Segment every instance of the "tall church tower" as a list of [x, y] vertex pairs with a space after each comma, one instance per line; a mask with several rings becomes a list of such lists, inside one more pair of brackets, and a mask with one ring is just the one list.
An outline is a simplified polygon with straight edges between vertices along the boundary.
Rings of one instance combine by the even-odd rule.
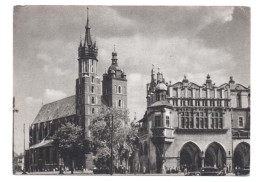
[[108, 107], [122, 108], [126, 109], [127, 107], [127, 82], [126, 75], [121, 69], [118, 65], [117, 53], [114, 47], [114, 51], [112, 53], [112, 61], [111, 65], [108, 70], [105, 74], [103, 74], [102, 88], [103, 92], [103, 98], [106, 103]]
[[90, 133], [88, 129], [90, 122], [90, 117], [96, 112], [98, 108], [101, 104], [101, 83], [100, 79], [97, 74], [97, 66], [98, 61], [97, 57], [98, 51], [95, 41], [93, 44], [90, 33], [89, 17], [87, 14], [87, 23], [85, 27], [85, 36], [84, 41], [80, 40], [78, 51], [78, 77], [76, 80], [76, 110], [80, 125], [84, 127], [85, 133], [86, 138], [90, 137]]

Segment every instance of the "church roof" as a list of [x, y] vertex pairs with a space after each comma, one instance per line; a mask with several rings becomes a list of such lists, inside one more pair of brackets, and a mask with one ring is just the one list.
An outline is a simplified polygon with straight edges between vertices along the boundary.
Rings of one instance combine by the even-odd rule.
[[76, 113], [76, 108], [75, 103], [76, 105], [76, 98], [74, 94], [73, 96], [72, 96], [46, 104], [42, 106], [38, 114], [32, 124], [34, 124], [52, 120], [69, 116], [77, 114]]
[[30, 147], [30, 149], [33, 149], [45, 147], [54, 146], [52, 144], [53, 140], [43, 140], [39, 143], [35, 144]]

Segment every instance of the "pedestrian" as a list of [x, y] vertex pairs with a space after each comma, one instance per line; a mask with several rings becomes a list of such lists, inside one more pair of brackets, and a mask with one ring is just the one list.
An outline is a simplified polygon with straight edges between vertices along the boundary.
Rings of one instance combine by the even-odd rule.
[[184, 170], [184, 174], [185, 176], [188, 175], [188, 169], [185, 165]]
[[224, 164], [223, 171], [224, 171], [224, 175], [228, 174], [227, 173], [227, 169], [226, 164]]
[[171, 173], [172, 172], [172, 168], [170, 167], [168, 171], [167, 169], [167, 173]]
[[147, 167], [143, 166], [143, 174], [147, 173], [146, 172], [146, 168]]

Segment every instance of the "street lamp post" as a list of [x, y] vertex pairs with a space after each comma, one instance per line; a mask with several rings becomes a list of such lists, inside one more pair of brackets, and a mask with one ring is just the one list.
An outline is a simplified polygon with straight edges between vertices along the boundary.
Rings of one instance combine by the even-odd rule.
[[14, 114], [19, 111], [18, 110], [18, 109], [15, 108], [15, 97], [13, 97], [13, 173], [15, 173], [14, 158], [15, 160], [14, 151]]
[[113, 174], [113, 115], [112, 113], [110, 122], [111, 124], [111, 163], [110, 172], [112, 176]]

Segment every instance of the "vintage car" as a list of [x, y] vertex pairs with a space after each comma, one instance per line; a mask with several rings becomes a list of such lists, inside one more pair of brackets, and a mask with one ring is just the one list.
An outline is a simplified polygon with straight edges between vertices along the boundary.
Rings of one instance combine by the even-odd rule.
[[249, 175], [250, 171], [250, 168], [248, 167], [242, 167], [244, 168], [239, 168], [235, 170], [235, 174], [238, 176], [241, 175]]
[[225, 175], [224, 171], [214, 167], [203, 167], [200, 171], [200, 175], [203, 176], [223, 176]]
[[100, 168], [96, 169], [98, 168], [93, 169], [93, 173], [96, 174], [110, 174], [110, 169], [106, 167], [102, 167]]

